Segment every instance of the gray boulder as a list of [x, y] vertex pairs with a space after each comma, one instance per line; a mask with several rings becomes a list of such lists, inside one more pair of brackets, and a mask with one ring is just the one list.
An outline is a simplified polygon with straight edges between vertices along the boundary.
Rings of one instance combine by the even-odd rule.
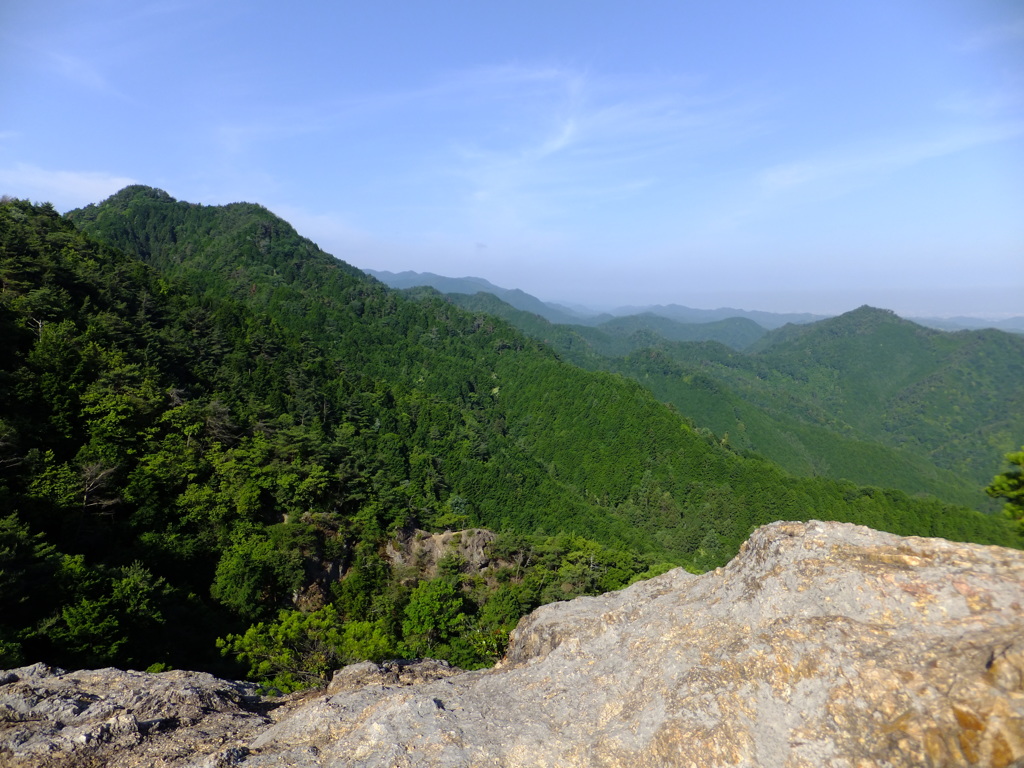
[[242, 756], [246, 743], [272, 722], [266, 713], [269, 705], [257, 695], [255, 685], [221, 680], [204, 673], [177, 671], [152, 674], [111, 668], [70, 672], [40, 664], [0, 673], [0, 766], [43, 768], [73, 766], [182, 766], [192, 764], [196, 755]]

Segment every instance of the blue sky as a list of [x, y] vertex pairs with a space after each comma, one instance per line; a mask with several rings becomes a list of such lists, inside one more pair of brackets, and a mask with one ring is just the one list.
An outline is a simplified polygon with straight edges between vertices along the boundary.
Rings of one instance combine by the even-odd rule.
[[362, 2], [7, 0], [0, 7], [0, 193], [53, 202], [61, 211], [100, 200], [131, 182], [161, 187], [179, 199], [214, 204], [245, 200], [264, 204], [331, 253], [359, 267], [479, 276], [541, 297], [602, 307], [659, 303], [836, 314], [868, 302], [907, 315], [1024, 315], [1024, 3], [1019, 0], [677, 1]]

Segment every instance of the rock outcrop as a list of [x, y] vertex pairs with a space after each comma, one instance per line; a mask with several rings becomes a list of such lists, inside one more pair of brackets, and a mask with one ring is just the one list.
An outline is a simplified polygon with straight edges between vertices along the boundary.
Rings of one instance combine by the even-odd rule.
[[155, 674], [109, 669], [68, 672], [38, 664], [0, 673], [0, 766], [22, 766], [36, 768], [115, 765], [136, 766], [188, 765], [197, 755], [217, 754], [227, 759], [244, 754], [244, 741], [257, 737], [261, 730], [274, 723], [266, 712], [274, 705], [260, 699], [253, 684], [220, 680], [206, 673], [175, 671]]
[[438, 563], [449, 554], [460, 558], [469, 572], [477, 573], [493, 563], [489, 548], [497, 538], [497, 534], [485, 529], [471, 529], [433, 534], [419, 529], [400, 533], [397, 539], [388, 544], [385, 554], [392, 566], [398, 568], [405, 566], [414, 574], [432, 578], [436, 576]]
[[339, 672], [329, 690], [281, 700], [259, 700], [250, 687], [191, 673], [148, 675], [110, 670], [61, 674], [36, 666], [0, 674], [0, 764], [14, 765], [223, 766], [756, 766], [1024, 766], [1024, 552], [920, 538], [902, 538], [843, 523], [775, 523], [757, 530], [729, 566], [698, 577], [678, 570], [615, 593], [545, 606], [519, 622], [505, 660], [492, 671], [458, 673], [439, 662], [354, 665]]

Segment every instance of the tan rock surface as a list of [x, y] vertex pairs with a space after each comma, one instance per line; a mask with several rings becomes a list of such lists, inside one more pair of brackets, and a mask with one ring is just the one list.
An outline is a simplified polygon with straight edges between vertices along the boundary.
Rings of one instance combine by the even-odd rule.
[[445, 556], [455, 555], [461, 558], [470, 572], [478, 572], [492, 563], [489, 547], [497, 538], [497, 534], [485, 529], [471, 529], [432, 534], [426, 531], [416, 529], [401, 534], [387, 545], [385, 554], [392, 566], [399, 568], [405, 565], [412, 574], [422, 573], [427, 578], [436, 577], [438, 564]]
[[[698, 577], [677, 570], [616, 593], [546, 606], [520, 621], [503, 664], [491, 671], [450, 675], [450, 670], [428, 665], [422, 673], [363, 665], [342, 671], [332, 689], [276, 711], [234, 740], [244, 746], [231, 753], [228, 738], [195, 756], [194, 763], [255, 766], [740, 766], [1024, 766], [1024, 552], [889, 535], [847, 524], [780, 522], [757, 530], [729, 566]], [[148, 739], [144, 736], [137, 746], [126, 745], [123, 765], [158, 764], [127, 761]]]

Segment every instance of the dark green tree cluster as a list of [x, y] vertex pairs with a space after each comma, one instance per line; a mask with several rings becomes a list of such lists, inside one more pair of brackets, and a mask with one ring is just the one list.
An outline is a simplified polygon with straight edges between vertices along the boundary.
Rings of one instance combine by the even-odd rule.
[[1003, 510], [1005, 516], [1016, 524], [1020, 532], [1024, 535], [1024, 446], [1020, 451], [1012, 452], [1006, 455], [1005, 460], [1012, 466], [1009, 470], [997, 475], [986, 489], [987, 493], [994, 498], [1003, 499], [1004, 503]]

